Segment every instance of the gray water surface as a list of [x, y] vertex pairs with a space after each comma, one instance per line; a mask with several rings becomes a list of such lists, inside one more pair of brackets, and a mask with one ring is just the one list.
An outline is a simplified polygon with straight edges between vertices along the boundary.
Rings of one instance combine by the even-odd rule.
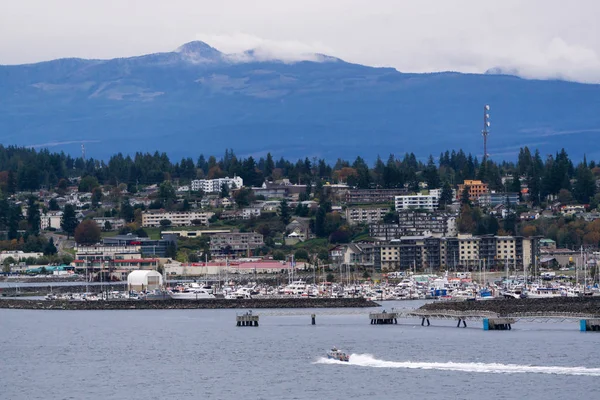
[[[432, 321], [431, 327], [420, 327], [420, 320], [400, 320], [398, 325], [371, 326], [364, 309], [339, 310], [331, 310], [253, 310], [262, 315], [259, 328], [235, 326], [236, 310], [43, 311], [21, 310], [0, 310], [0, 399], [178, 399], [182, 398], [235, 400], [246, 399], [482, 399], [556, 399], [600, 398], [598, 381], [600, 377], [600, 334], [595, 332], [579, 333], [577, 323], [543, 324], [518, 322], [511, 331], [486, 332], [481, 329], [481, 322], [471, 322], [468, 328], [456, 328], [454, 321]], [[353, 354], [349, 363], [330, 362], [322, 357], [334, 345]], [[417, 307], [423, 302], [398, 302], [384, 307]], [[311, 312], [317, 313], [317, 326], [309, 325]]]

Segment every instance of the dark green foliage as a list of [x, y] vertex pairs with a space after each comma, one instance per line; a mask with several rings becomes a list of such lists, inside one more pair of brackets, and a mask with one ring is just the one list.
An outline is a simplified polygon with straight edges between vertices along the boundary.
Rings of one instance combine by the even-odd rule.
[[60, 210], [60, 208], [55, 198], [53, 198], [49, 200], [48, 207], [50, 211], [56, 211]]
[[70, 237], [74, 235], [76, 229], [79, 223], [79, 222], [76, 216], [75, 207], [70, 204], [66, 204], [63, 211], [63, 215], [61, 219], [61, 227], [64, 232]]
[[443, 185], [439, 201], [439, 208], [441, 209], [445, 209], [445, 207], [452, 204], [453, 202], [453, 192], [451, 187], [449, 183], [447, 182], [446, 181]]
[[309, 255], [307, 251], [303, 249], [299, 249], [294, 253], [294, 257], [295, 261], [308, 261], [309, 259]]
[[279, 215], [282, 223], [285, 225], [289, 224], [291, 216], [290, 215], [289, 205], [286, 199], [283, 199], [280, 203], [279, 211]]
[[43, 253], [43, 254], [47, 256], [48, 255], [53, 255], [57, 253], [57, 249], [54, 243], [53, 237], [52, 239], [51, 237], [44, 248]]
[[39, 206], [37, 202], [37, 198], [33, 196], [29, 196], [27, 203], [27, 213], [28, 233], [35, 235], [39, 234], [40, 228], [40, 224], [41, 220]]

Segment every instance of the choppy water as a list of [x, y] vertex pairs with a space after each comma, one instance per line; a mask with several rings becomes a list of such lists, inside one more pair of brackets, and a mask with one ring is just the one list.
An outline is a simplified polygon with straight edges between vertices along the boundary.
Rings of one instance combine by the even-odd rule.
[[[479, 323], [471, 322], [469, 328], [456, 328], [454, 321], [432, 321], [431, 327], [421, 327], [419, 320], [400, 320], [398, 325], [381, 326], [370, 325], [365, 310], [344, 310], [338, 315], [332, 310], [307, 310], [305, 315], [297, 315], [299, 310], [254, 310], [264, 314], [258, 327], [235, 327], [236, 310], [35, 311], [0, 310], [0, 399], [157, 399], [186, 397], [230, 400], [249, 399], [409, 399], [415, 398], [458, 399], [551, 399], [600, 398], [600, 387], [597, 383], [600, 375], [600, 332], [579, 332], [576, 323], [542, 324], [518, 322], [511, 331], [485, 332]], [[349, 363], [328, 360], [322, 357], [333, 344], [352, 354]], [[386, 307], [416, 307], [422, 303], [401, 302]], [[310, 312], [317, 312], [317, 326], [310, 325]]]

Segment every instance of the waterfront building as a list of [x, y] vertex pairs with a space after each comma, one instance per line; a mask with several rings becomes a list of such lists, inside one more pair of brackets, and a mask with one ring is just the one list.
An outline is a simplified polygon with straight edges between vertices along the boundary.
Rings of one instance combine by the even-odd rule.
[[11, 258], [17, 263], [25, 260], [28, 258], [39, 258], [43, 256], [43, 253], [39, 252], [24, 252], [20, 250], [6, 250], [1, 252], [0, 253], [0, 264], [4, 263], [5, 259]]
[[381, 270], [381, 265], [380, 248], [377, 244], [369, 243], [351, 243], [349, 244], [339, 245], [330, 250], [330, 256], [332, 260], [332, 264], [339, 270], [340, 270], [346, 267], [362, 267], [367, 269]]
[[152, 256], [166, 258], [164, 257], [175, 256], [172, 254], [176, 251], [177, 237], [178, 236], [164, 233], [161, 240], [156, 240], [145, 237], [140, 237], [131, 234], [106, 237], [103, 240], [103, 246], [139, 246], [140, 253], [144, 256]]
[[244, 233], [238, 232], [232, 232], [228, 233], [219, 233], [212, 236], [210, 243], [210, 251], [212, 256], [226, 258], [224, 257], [235, 258], [248, 256], [252, 249], [253, 250], [262, 247], [264, 243], [263, 235], [253, 232]]
[[507, 266], [514, 268], [531, 267], [539, 253], [539, 238], [526, 238], [518, 236], [499, 236], [487, 235], [483, 236], [461, 235], [455, 238], [427, 236], [407, 236], [378, 243], [381, 253], [381, 270], [398, 270], [417, 269], [431, 271], [442, 269], [459, 269], [464, 268], [474, 270], [481, 268], [492, 269], [503, 269]]

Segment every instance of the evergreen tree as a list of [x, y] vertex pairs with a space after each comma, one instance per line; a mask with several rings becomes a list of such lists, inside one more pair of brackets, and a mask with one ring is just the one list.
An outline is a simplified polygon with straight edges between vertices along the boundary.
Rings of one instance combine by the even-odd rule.
[[266, 159], [265, 164], [264, 174], [266, 178], [270, 178], [274, 169], [275, 168], [273, 159], [271, 154], [270, 151], [267, 155]]
[[464, 205], [471, 205], [470, 195], [469, 190], [470, 192], [470, 187], [468, 186], [464, 186], [464, 188], [461, 194], [461, 204]]
[[439, 201], [439, 208], [441, 209], [445, 209], [445, 207], [452, 204], [453, 200], [453, 192], [451, 187], [449, 183], [445, 182], [442, 188]]
[[34, 235], [38, 235], [40, 231], [41, 221], [40, 212], [36, 197], [30, 196], [28, 199], [27, 206], [28, 204], [27, 214], [28, 232]]
[[286, 199], [284, 199], [280, 202], [279, 213], [280, 219], [283, 224], [287, 226], [289, 224], [290, 220], [290, 216], [289, 205]]
[[323, 237], [327, 236], [326, 223], [328, 204], [328, 202], [322, 202], [317, 210], [315, 218], [315, 234], [319, 237]]
[[44, 255], [53, 255], [57, 253], [57, 249], [54, 243], [54, 241], [52, 237], [51, 237], [45, 246], [43, 252]]
[[60, 209], [59, 205], [55, 198], [53, 198], [49, 200], [48, 207], [50, 211], [59, 211]]
[[63, 215], [61, 219], [61, 227], [64, 232], [68, 234], [68, 238], [74, 235], [76, 227], [80, 224], [76, 216], [75, 207], [70, 204], [66, 204], [63, 211]]
[[133, 222], [135, 217], [135, 212], [133, 207], [132, 207], [128, 198], [125, 198], [122, 202], [120, 208], [119, 214], [120, 218], [124, 219], [127, 223]]
[[222, 184], [220, 189], [220, 198], [228, 198], [229, 196], [229, 188], [227, 184]]
[[429, 189], [436, 189], [440, 187], [440, 181], [438, 169], [435, 164], [432, 156], [430, 154], [427, 166], [424, 172], [424, 177]]
[[576, 177], [576, 181], [574, 189], [573, 194], [576, 200], [581, 204], [588, 204], [594, 196], [596, 191], [596, 187], [595, 180], [591, 171], [588, 167], [587, 162], [585, 156], [583, 161], [577, 168]]
[[8, 230], [8, 239], [12, 240], [13, 239], [17, 239], [19, 236], [18, 230], [19, 228], [19, 223], [22, 219], [22, 211], [20, 206], [16, 205], [11, 207], [9, 211]]

